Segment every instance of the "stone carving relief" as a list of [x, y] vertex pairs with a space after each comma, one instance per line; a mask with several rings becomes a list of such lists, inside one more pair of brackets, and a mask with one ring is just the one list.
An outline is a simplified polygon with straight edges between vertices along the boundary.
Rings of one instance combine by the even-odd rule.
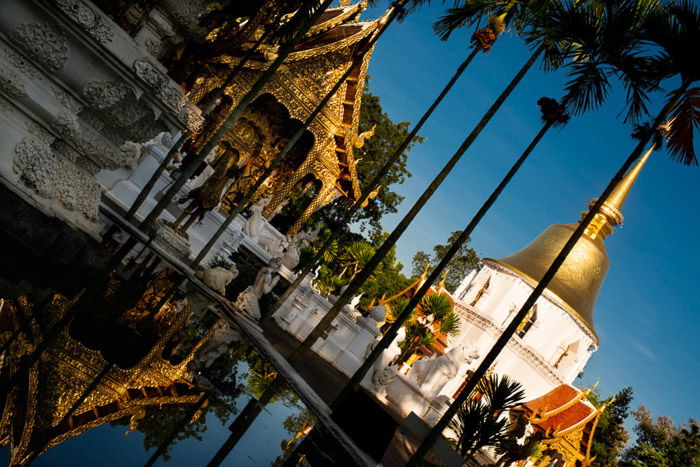
[[129, 86], [123, 83], [113, 81], [99, 80], [87, 82], [83, 87], [83, 95], [93, 107], [101, 110], [111, 107], [127, 97], [128, 94], [133, 92]]
[[3, 48], [5, 55], [15, 68], [24, 75], [32, 79], [37, 79], [40, 75], [39, 71], [30, 63], [23, 57], [19, 54], [8, 48]]
[[73, 139], [77, 137], [80, 131], [80, 127], [76, 117], [67, 113], [59, 113], [52, 123], [52, 127], [61, 138], [66, 139]]
[[136, 75], [152, 88], [155, 92], [163, 101], [167, 105], [173, 109], [192, 131], [198, 131], [200, 130], [204, 120], [195, 110], [196, 109], [182, 93], [180, 89], [172, 86], [170, 79], [158, 69], [155, 65], [145, 58], [140, 58], [134, 62], [133, 67]]
[[67, 40], [65, 34], [60, 26], [54, 24], [42, 23], [24, 23], [15, 28], [10, 35], [11, 39], [28, 54], [45, 66], [51, 71], [56, 72], [61, 70], [68, 56], [68, 51]]
[[12, 107], [8, 100], [1, 96], [0, 97], [0, 113], [8, 113], [12, 111]]
[[[109, 139], [121, 145], [125, 139], [140, 142], [147, 141], [160, 133], [165, 129], [156, 120], [156, 116], [151, 108], [138, 101], [132, 88], [126, 84], [118, 81], [94, 80], [87, 83], [83, 86], [82, 93], [88, 103], [106, 122], [114, 127], [124, 137], [119, 141], [114, 141], [114, 137]], [[90, 124], [99, 131], [103, 131], [105, 127], [99, 128], [99, 123], [93, 117]]]
[[72, 112], [76, 114], [80, 113], [83, 109], [82, 104], [74, 97], [63, 89], [57, 86], [52, 86], [53, 93], [58, 101], [65, 106]]
[[42, 126], [33, 120], [25, 120], [25, 126], [28, 132], [35, 136], [38, 140], [48, 145], [54, 141], [55, 137]]
[[111, 42], [114, 33], [104, 19], [96, 13], [89, 7], [81, 1], [77, 0], [56, 0], [56, 4], [74, 21], [94, 39], [101, 43]]
[[44, 198], [55, 199], [68, 210], [79, 212], [89, 220], [96, 220], [101, 191], [97, 182], [90, 176], [80, 170], [74, 165], [57, 157], [50, 148], [39, 143], [25, 138], [20, 141], [15, 147], [15, 156], [13, 168], [22, 183]]
[[196, 19], [204, 12], [205, 8], [201, 0], [164, 0], [165, 8], [164, 8], [173, 19], [182, 26], [191, 32], [201, 31], [203, 28], [198, 23]]
[[0, 89], [12, 98], [18, 98], [26, 96], [26, 90], [22, 81], [16, 74], [11, 71], [3, 68], [0, 72]]
[[53, 181], [53, 174], [57, 172], [59, 168], [59, 162], [55, 156], [49, 148], [35, 142], [24, 139], [15, 146], [16, 157], [14, 161], [14, 170], [24, 184], [31, 188], [39, 195], [46, 198], [55, 198], [55, 187]]

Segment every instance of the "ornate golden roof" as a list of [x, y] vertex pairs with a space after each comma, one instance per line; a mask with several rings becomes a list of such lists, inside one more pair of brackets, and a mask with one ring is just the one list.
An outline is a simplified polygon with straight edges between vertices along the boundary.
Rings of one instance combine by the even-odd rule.
[[[14, 386], [4, 401], [0, 401], [0, 444], [9, 443], [11, 448], [11, 465], [22, 465], [38, 455], [72, 437], [105, 423], [134, 415], [146, 406], [153, 405], [194, 403], [198, 401], [202, 393], [189, 379], [187, 365], [204, 341], [198, 342], [179, 363], [173, 364], [163, 356], [164, 350], [172, 338], [186, 323], [190, 313], [187, 307], [181, 309], [169, 303], [162, 311], [161, 321], [164, 328], [151, 348], [133, 367], [123, 368], [109, 363], [100, 350], [89, 348], [71, 336], [67, 327], [62, 330], [36, 363], [32, 365], [27, 375]], [[0, 365], [0, 376], [5, 378], [9, 367], [15, 372], [22, 357], [35, 347], [34, 337], [43, 333], [36, 320], [31, 323], [32, 336], [19, 338], [5, 353], [6, 365]], [[80, 295], [72, 300], [56, 293], [43, 311], [57, 319], [75, 305]], [[16, 299], [17, 305], [3, 300], [4, 320], [14, 323], [19, 321], [17, 309], [32, 311], [32, 306], [26, 296]], [[162, 290], [154, 285], [143, 294], [151, 300], [158, 300], [161, 295], [152, 292]], [[71, 416], [67, 416], [72, 406], [81, 399], [86, 390], [86, 397]], [[39, 310], [34, 310], [33, 316], [38, 316]], [[95, 380], [99, 383], [89, 390]]]
[[[565, 261], [549, 285], [548, 290], [570, 313], [590, 330], [597, 339], [594, 327], [594, 309], [597, 297], [609, 268], [609, 261], [603, 239], [612, 232], [613, 228], [622, 223], [623, 217], [620, 211], [634, 183], [652, 151], [650, 148], [628, 172], [612, 193]], [[524, 248], [510, 256], [497, 260], [489, 258], [484, 260], [509, 269], [534, 285], [541, 279], [577, 226], [576, 224], [556, 224], [549, 227]], [[597, 200], [593, 199], [589, 204], [589, 208]]]
[[[291, 118], [304, 121], [337, 80], [354, 61], [360, 61], [359, 65], [318, 116], [308, 127], [314, 138], [314, 146], [310, 151], [310, 159], [316, 159], [316, 173], [325, 172], [327, 184], [332, 177], [339, 191], [353, 200], [359, 199], [361, 192], [356, 169], [357, 161], [354, 156], [355, 144], [362, 144], [358, 134], [362, 93], [373, 47], [365, 47], [372, 36], [379, 28], [384, 17], [375, 20], [363, 21], [359, 19], [367, 4], [365, 0], [355, 4], [329, 8], [322, 17], [307, 33], [304, 39], [288, 57], [273, 79], [264, 87], [260, 94], [270, 93], [289, 110]], [[237, 102], [264, 69], [269, 65], [269, 60], [251, 59], [238, 74], [236, 80], [226, 92]], [[230, 55], [219, 56], [212, 62], [233, 67], [240, 61], [240, 51], [232, 51]], [[208, 90], [226, 81], [226, 72], [220, 71], [207, 79], [203, 86]]]

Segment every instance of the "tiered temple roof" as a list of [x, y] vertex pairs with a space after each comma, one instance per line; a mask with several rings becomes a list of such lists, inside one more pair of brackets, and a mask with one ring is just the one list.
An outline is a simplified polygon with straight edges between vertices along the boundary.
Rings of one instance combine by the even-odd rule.
[[589, 394], [595, 386], [586, 390], [582, 390], [567, 384], [562, 384], [543, 395], [524, 404], [520, 407], [512, 410], [511, 415], [524, 416], [535, 430], [535, 434], [544, 446], [544, 455], [535, 465], [547, 465], [552, 459], [557, 458], [563, 461], [565, 466], [588, 465], [595, 459], [591, 457], [591, 448], [594, 432], [600, 416], [607, 406], [596, 407], [587, 400]]
[[[350, 76], [310, 125], [308, 130], [313, 136], [313, 144], [305, 159], [282, 189], [278, 190], [265, 211], [265, 215], [270, 216], [292, 192], [302, 179], [311, 175], [322, 184], [312, 205], [313, 209], [303, 215], [307, 218], [315, 210], [341, 195], [354, 201], [360, 197], [361, 191], [357, 174], [354, 150], [363, 144], [364, 138], [358, 136], [361, 99], [367, 70], [373, 48], [368, 43], [381, 24], [382, 18], [371, 21], [359, 21], [360, 14], [366, 7], [366, 1], [355, 4], [328, 9], [288, 57], [272, 79], [265, 85], [259, 95], [270, 94], [289, 111], [290, 118], [303, 122], [331, 89], [343, 73], [354, 63], [359, 63]], [[253, 59], [247, 62], [237, 75], [234, 83], [225, 90], [237, 103], [276, 56], [276, 46], [263, 45]], [[232, 51], [210, 61], [208, 75], [200, 79], [193, 92], [195, 100], [224, 83], [231, 69], [240, 62], [245, 51]]]

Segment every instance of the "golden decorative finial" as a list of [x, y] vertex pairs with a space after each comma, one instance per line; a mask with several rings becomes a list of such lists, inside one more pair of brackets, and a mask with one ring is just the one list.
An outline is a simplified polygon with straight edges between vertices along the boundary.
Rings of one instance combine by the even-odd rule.
[[604, 410], [612, 404], [613, 404], [616, 399], [616, 397], [614, 394], [610, 399], [601, 406], [599, 410], [600, 411], [602, 412]]
[[594, 385], [587, 389], [582, 392], [581, 400], [586, 399], [591, 392], [599, 385], [599, 378]]
[[448, 268], [446, 268], [441, 281], [439, 284], [438, 289], [439, 292], [441, 292], [445, 290], [446, 286], [445, 282], [450, 269]]
[[[585, 231], [585, 235], [591, 239], [595, 239], [599, 236], [604, 238], [613, 232], [613, 227], [622, 224], [624, 218], [621, 212], [622, 207], [632, 187], [649, 157], [655, 148], [655, 144], [651, 144], [653, 145], [644, 153], [613, 190], [610, 195]], [[589, 209], [597, 202], [597, 198], [589, 200]]]
[[428, 262], [424, 269], [424, 271], [420, 277], [420, 279], [422, 282], [426, 281], [428, 276], [428, 272], [432, 264], [432, 260], [431, 262]]

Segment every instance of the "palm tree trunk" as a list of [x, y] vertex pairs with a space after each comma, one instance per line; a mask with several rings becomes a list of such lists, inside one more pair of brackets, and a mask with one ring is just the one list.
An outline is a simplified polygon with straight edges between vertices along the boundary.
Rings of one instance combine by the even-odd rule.
[[219, 128], [199, 152], [197, 156], [188, 166], [184, 168], [183, 172], [139, 226], [143, 230], [148, 230], [189, 178], [191, 177], [209, 153], [221, 140], [231, 126], [235, 123], [245, 110], [253, 101], [264, 86], [275, 74], [284, 61], [294, 48], [301, 41], [308, 30], [318, 19], [327, 8], [334, 0], [324, 0], [320, 7], [307, 20], [294, 37], [291, 42], [285, 45], [278, 56], [254, 84]]
[[[274, 158], [252, 187], [229, 214], [222, 224], [198, 254], [191, 265], [194, 270], [199, 265], [240, 212], [244, 209], [261, 186], [303, 135], [309, 126], [356, 68], [362, 64], [362, 54], [359, 58], [355, 59], [331, 89], [324, 97], [280, 152]], [[394, 7], [386, 21], [364, 46], [365, 51], [371, 49], [384, 32], [397, 16], [401, 7]]]
[[[424, 124], [451, 89], [473, 59], [482, 48], [476, 46], [465, 60], [456, 70], [452, 77], [415, 126], [394, 151], [367, 186], [363, 187], [363, 194], [344, 215], [338, 228], [341, 229], [349, 223], [354, 213], [358, 211], [373, 191], [378, 188], [380, 184], [391, 168], [406, 150]], [[335, 238], [331, 235], [325, 241], [309, 263], [298, 273], [296, 278], [274, 304], [269, 315], [271, 316], [287, 301], [311, 270], [315, 268], [333, 242]]]
[[341, 310], [369, 277], [395, 244], [433, 194], [438, 188], [503, 103], [538, 59], [544, 48], [540, 47], [533, 54], [488, 110], [457, 151], [430, 184], [397, 226], [378, 249], [375, 254], [363, 269], [311, 332], [294, 353], [289, 360], [293, 365], [301, 359], [317, 340], [330, 326], [332, 322]]
[[[153, 189], [161, 175], [173, 159], [192, 132], [185, 130], [174, 144], [145, 185], [124, 217], [128, 221], [132, 219]], [[266, 31], [254, 44], [252, 48], [245, 54], [231, 72], [224, 83], [220, 86], [202, 110], [205, 118], [215, 108], [216, 102], [224, 93], [225, 89], [231, 85], [238, 74], [251, 58], [268, 35]]]
[[[430, 431], [409, 461], [407, 465], [414, 466], [419, 465], [423, 457], [429, 450], [454, 416], [459, 407], [468, 399], [478, 383], [510, 340], [532, 307], [547, 287], [578, 241], [582, 236], [585, 230], [632, 165], [639, 157], [655, 131], [666, 119], [676, 100], [671, 100], [663, 108], [654, 121], [652, 128], [638, 144], [611, 180], [608, 185], [593, 206], [579, 224], [521, 308], [474, 372], [466, 382], [466, 385], [441, 418]], [[684, 82], [681, 88], [682, 92], [688, 87], [689, 83]]]
[[547, 121], [514, 164], [455, 241], [442, 259], [419, 289], [411, 299], [383, 337], [360, 367], [353, 375], [345, 387], [336, 398], [332, 405], [336, 406], [351, 392], [359, 385], [365, 375], [369, 371], [385, 349], [392, 343], [402, 326], [410, 316], [412, 311], [421, 301], [430, 288], [440, 276], [451, 260], [457, 253], [492, 206], [528, 157], [547, 132], [554, 122]]

